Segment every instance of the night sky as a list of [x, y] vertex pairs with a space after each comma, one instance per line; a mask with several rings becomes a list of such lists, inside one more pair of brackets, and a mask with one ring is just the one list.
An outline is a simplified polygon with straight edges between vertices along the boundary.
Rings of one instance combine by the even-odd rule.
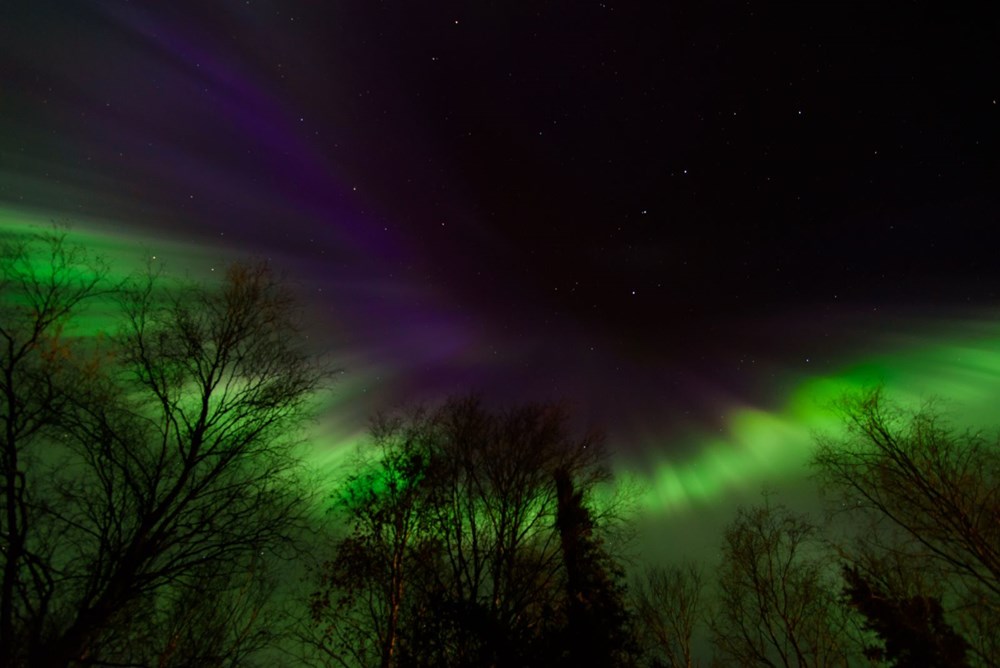
[[768, 481], [800, 478], [810, 429], [829, 425], [821, 405], [843, 389], [883, 380], [902, 396], [948, 395], [967, 406], [986, 405], [1000, 388], [998, 301], [1000, 22], [959, 3], [893, 2], [519, 2], [237, 1], [159, 2], [4, 1], [0, 21], [0, 225], [15, 227], [54, 220], [74, 225], [76, 236], [134, 267], [153, 254], [175, 274], [205, 277], [234, 257], [266, 256], [306, 294], [318, 346], [345, 367], [316, 442], [317, 457], [337, 451], [375, 409], [475, 388], [492, 401], [566, 399], [584, 423], [606, 426], [618, 465], [646, 483], [645, 506], [657, 511], [711, 505]]

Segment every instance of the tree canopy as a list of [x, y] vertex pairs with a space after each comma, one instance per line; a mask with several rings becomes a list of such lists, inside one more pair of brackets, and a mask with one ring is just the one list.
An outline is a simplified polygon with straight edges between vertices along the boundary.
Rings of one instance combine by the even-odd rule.
[[[794, 666], [988, 666], [1000, 659], [1000, 450], [996, 435], [952, 426], [935, 402], [905, 410], [879, 388], [846, 397], [840, 406], [846, 431], [818, 440], [813, 466], [832, 511], [825, 522], [773, 500], [740, 509], [721, 537], [717, 561], [706, 564], [647, 564], [626, 588], [627, 561], [618, 534], [629, 519], [598, 500], [597, 490], [612, 479], [602, 434], [575, 429], [567, 409], [556, 403], [520, 403], [499, 409], [478, 395], [461, 395], [428, 407], [381, 413], [330, 497], [319, 498], [299, 458], [298, 439], [330, 370], [308, 347], [294, 296], [265, 262], [235, 262], [218, 284], [183, 283], [150, 270], [113, 282], [108, 265], [57, 231], [0, 236], [0, 666], [274, 666], [282, 655], [324, 666], [692, 666], [708, 655], [727, 665]], [[309, 558], [317, 567], [303, 596], [279, 602], [275, 587], [304, 575]], [[325, 501], [334, 522], [320, 527], [308, 513]], [[108, 326], [87, 328], [95, 311]]]
[[[3, 240], [0, 250], [0, 460], [0, 664], [60, 666], [75, 662], [180, 665], [223, 655], [231, 665], [256, 641], [257, 589], [266, 583], [266, 561], [291, 545], [307, 492], [297, 484], [299, 464], [293, 448], [295, 432], [309, 414], [308, 400], [324, 381], [324, 369], [302, 344], [293, 300], [265, 263], [232, 264], [221, 286], [186, 285], [148, 273], [112, 286], [102, 265], [56, 232]], [[101, 309], [115, 308], [115, 328], [99, 338], [66, 332], [88, 302], [99, 300]]]
[[313, 596], [313, 617], [323, 630], [317, 646], [333, 660], [348, 665], [556, 665], [575, 656], [582, 637], [599, 644], [610, 666], [614, 652], [624, 651], [625, 610], [616, 585], [619, 576], [601, 545], [599, 527], [586, 504], [594, 485], [607, 478], [602, 443], [597, 435], [573, 436], [566, 412], [557, 406], [527, 404], [501, 411], [489, 410], [478, 397], [459, 397], [436, 409], [379, 418], [373, 423], [371, 449], [336, 501], [351, 530], [325, 568], [320, 588]]

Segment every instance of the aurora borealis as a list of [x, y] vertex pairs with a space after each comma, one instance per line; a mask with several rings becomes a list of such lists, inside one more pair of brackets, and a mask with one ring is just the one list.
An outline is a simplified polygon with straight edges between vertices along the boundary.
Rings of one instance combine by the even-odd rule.
[[491, 3], [267, 2], [17, 2], [8, 3], [0, 27], [0, 227], [17, 230], [54, 221], [73, 225], [75, 239], [110, 257], [122, 274], [154, 257], [173, 274], [207, 280], [231, 258], [266, 256], [305, 294], [318, 348], [345, 369], [316, 430], [315, 460], [331, 461], [362, 433], [367, 416], [377, 409], [474, 389], [495, 402], [565, 399], [583, 424], [604, 425], [619, 469], [643, 485], [642, 507], [660, 519], [702, 513], [756, 494], [762, 484], [788, 485], [802, 479], [813, 431], [836, 428], [828, 405], [842, 391], [879, 382], [907, 402], [938, 395], [955, 404], [956, 421], [994, 427], [992, 406], [1000, 388], [1000, 327], [997, 316], [998, 55], [989, 20], [910, 3], [689, 3], [640, 8], [609, 2]]

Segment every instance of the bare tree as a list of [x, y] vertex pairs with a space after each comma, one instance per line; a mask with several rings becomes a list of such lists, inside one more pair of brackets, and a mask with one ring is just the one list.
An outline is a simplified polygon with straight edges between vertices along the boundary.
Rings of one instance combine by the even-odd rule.
[[36, 472], [46, 440], [55, 437], [54, 425], [69, 403], [67, 371], [70, 338], [64, 331], [73, 316], [90, 300], [101, 294], [107, 271], [103, 264], [80, 248], [67, 243], [65, 234], [53, 230], [30, 235], [4, 235], [0, 240], [0, 487], [0, 563], [0, 664], [11, 665], [21, 656], [18, 648], [38, 643], [54, 592], [56, 575], [51, 568], [51, 556], [44, 540], [44, 529], [34, 524], [38, 477]]
[[422, 524], [427, 470], [433, 430], [429, 429], [427, 412], [419, 411], [405, 419], [382, 415], [373, 419], [371, 448], [363, 452], [335, 498], [335, 506], [350, 528], [350, 533], [339, 542], [333, 559], [323, 565], [320, 574], [320, 588], [312, 594], [310, 608], [313, 631], [302, 638], [315, 650], [340, 665], [378, 665], [384, 668], [397, 663], [400, 619], [420, 558], [420, 542], [426, 540], [426, 526]]
[[[5, 507], [4, 542], [5, 570], [14, 573], [0, 595], [0, 609], [6, 609], [7, 663], [62, 666], [75, 662], [147, 663], [171, 641], [140, 643], [135, 639], [179, 627], [181, 607], [190, 618], [206, 614], [190, 607], [207, 596], [263, 586], [262, 565], [267, 557], [290, 546], [308, 493], [298, 485], [299, 464], [293, 448], [295, 430], [309, 414], [309, 398], [325, 376], [323, 369], [301, 344], [293, 300], [265, 264], [232, 265], [221, 287], [175, 286], [150, 275], [118, 293], [123, 324], [101, 357], [83, 356], [61, 343], [56, 326], [72, 315], [71, 307], [96, 290], [101, 276], [69, 263], [62, 241], [34, 273], [18, 270], [26, 251], [3, 265], [31, 301], [8, 300], [10, 332], [28, 332], [31, 337], [18, 348], [13, 334], [7, 335], [8, 350], [28, 352], [5, 360], [10, 369], [33, 357], [35, 365], [53, 367], [47, 378], [72, 377], [55, 390], [39, 384], [11, 384], [7, 399], [17, 408], [4, 416], [11, 437], [4, 443]], [[230, 618], [227, 628], [236, 629], [255, 613], [244, 606], [245, 616]], [[22, 405], [41, 405], [26, 426]], [[213, 655], [210, 665], [223, 665], [228, 658]], [[27, 459], [35, 475], [25, 472]]]
[[656, 664], [671, 668], [690, 667], [695, 664], [692, 642], [696, 628], [702, 623], [702, 610], [704, 583], [703, 569], [693, 561], [673, 566], [654, 566], [646, 569], [641, 579], [637, 579], [633, 586], [633, 603], [643, 645], [646, 652], [653, 657]]
[[227, 666], [272, 665], [271, 652], [283, 641], [280, 611], [275, 604], [276, 591], [275, 569], [269, 568], [261, 554], [240, 565], [246, 570], [239, 574], [231, 573], [229, 567], [220, 570], [217, 564], [207, 564], [196, 576], [198, 588], [185, 587], [161, 592], [156, 596], [146, 596], [127, 606], [128, 614], [121, 616], [101, 633], [91, 652], [96, 661], [125, 665], [169, 667], [202, 666]]
[[451, 400], [439, 408], [376, 421], [372, 436], [376, 456], [346, 483], [350, 534], [340, 542], [312, 604], [332, 636], [331, 644], [347, 642], [334, 657], [346, 665], [471, 665], [506, 664], [537, 651], [550, 628], [565, 620], [565, 568], [556, 521], [557, 510], [556, 471], [565, 470], [584, 495], [606, 477], [600, 440], [596, 436], [572, 437], [565, 411], [552, 405], [526, 405], [499, 412], [488, 410], [476, 397]]
[[869, 580], [897, 599], [940, 598], [947, 616], [971, 642], [973, 654], [983, 663], [994, 664], [1000, 657], [1000, 644], [995, 622], [1000, 614], [1000, 447], [995, 439], [974, 431], [958, 431], [949, 425], [932, 401], [915, 410], [905, 410], [887, 400], [881, 387], [843, 400], [841, 406], [847, 428], [846, 437], [821, 441], [815, 460], [824, 487], [837, 499], [837, 508], [848, 513], [852, 522], [867, 527], [856, 535], [847, 555]]
[[789, 666], [820, 666], [847, 665], [849, 651], [844, 632], [845, 624], [840, 603], [836, 568], [831, 569], [832, 561], [822, 553], [816, 527], [806, 518], [767, 501], [764, 505], [740, 510], [735, 521], [726, 529], [718, 581], [718, 609], [710, 623], [716, 648], [727, 663], [740, 665]]
[[[499, 412], [488, 411], [476, 397], [450, 401], [439, 414], [440, 447], [434, 458], [429, 511], [435, 535], [440, 542], [443, 556], [436, 577], [446, 608], [466, 620], [481, 618], [479, 630], [467, 637], [458, 633], [451, 642], [450, 651], [462, 661], [473, 660], [515, 661], [513, 655], [546, 633], [546, 628], [563, 610], [564, 563], [559, 533], [555, 528], [558, 502], [555, 480], [557, 470], [573, 481], [578, 492], [585, 498], [599, 481], [607, 479], [601, 435], [591, 433], [578, 438], [570, 432], [568, 412], [558, 405], [527, 404]], [[482, 647], [482, 638], [493, 638]]]

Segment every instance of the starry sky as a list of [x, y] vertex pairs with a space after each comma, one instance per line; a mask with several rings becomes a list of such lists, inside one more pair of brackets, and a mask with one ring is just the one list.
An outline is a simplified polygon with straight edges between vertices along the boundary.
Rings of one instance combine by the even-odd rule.
[[903, 396], [948, 395], [979, 411], [1000, 388], [998, 301], [1000, 61], [997, 19], [964, 7], [930, 2], [575, 1], [434, 2], [225, 0], [169, 2], [7, 0], [0, 23], [0, 225], [16, 228], [55, 221], [72, 224], [78, 237], [132, 268], [154, 255], [175, 273], [205, 278], [234, 257], [266, 256], [304, 293], [318, 346], [345, 368], [322, 422], [317, 458], [342, 450], [374, 409], [474, 389], [496, 402], [566, 399], [583, 424], [604, 425], [620, 468], [641, 479], [646, 506], [659, 512], [711, 505], [770, 481], [800, 479], [812, 430], [830, 425], [821, 405], [843, 389], [883, 381]]

